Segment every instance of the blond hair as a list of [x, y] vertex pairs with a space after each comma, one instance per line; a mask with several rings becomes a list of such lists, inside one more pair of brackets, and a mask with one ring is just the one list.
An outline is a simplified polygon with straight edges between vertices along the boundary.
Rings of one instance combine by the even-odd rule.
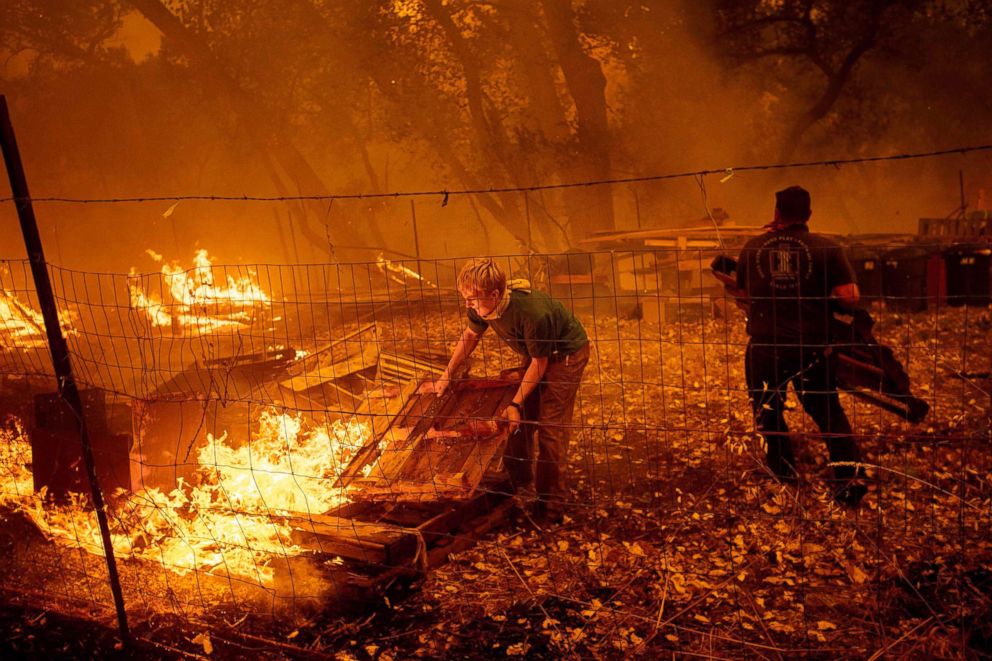
[[462, 267], [457, 277], [457, 286], [460, 292], [485, 292], [496, 291], [502, 294], [507, 284], [507, 277], [504, 271], [490, 258], [473, 258]]

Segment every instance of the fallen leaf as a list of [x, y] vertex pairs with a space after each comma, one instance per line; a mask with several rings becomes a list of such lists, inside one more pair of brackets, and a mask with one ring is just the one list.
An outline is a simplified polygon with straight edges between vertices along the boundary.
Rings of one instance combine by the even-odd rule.
[[527, 643], [520, 642], [522, 643], [516, 643], [507, 647], [506, 652], [506, 656], [521, 656], [526, 655], [530, 648], [530, 645]]
[[870, 578], [859, 566], [853, 563], [848, 563], [846, 567], [849, 577], [857, 584], [862, 584]]
[[636, 542], [631, 544], [625, 543], [625, 545], [630, 554], [637, 557], [646, 557], [646, 554], [640, 545]]
[[193, 643], [202, 645], [203, 650], [205, 655], [211, 655], [213, 651], [213, 647], [208, 633], [204, 632], [194, 637], [192, 641]]

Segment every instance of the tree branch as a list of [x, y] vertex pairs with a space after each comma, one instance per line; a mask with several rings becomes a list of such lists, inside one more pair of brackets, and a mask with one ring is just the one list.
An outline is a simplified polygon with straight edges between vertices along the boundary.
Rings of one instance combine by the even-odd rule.
[[876, 44], [881, 28], [881, 20], [885, 12], [891, 5], [891, 0], [875, 4], [870, 14], [866, 30], [858, 41], [847, 54], [839, 67], [829, 79], [827, 87], [816, 102], [799, 119], [788, 133], [781, 155], [782, 160], [789, 160], [797, 148], [802, 137], [813, 125], [827, 114], [839, 98], [859, 59]]

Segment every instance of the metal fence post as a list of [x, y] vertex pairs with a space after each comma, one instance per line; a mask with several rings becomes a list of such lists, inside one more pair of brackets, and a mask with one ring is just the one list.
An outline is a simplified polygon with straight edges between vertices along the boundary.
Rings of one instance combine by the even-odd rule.
[[90, 484], [92, 497], [101, 533], [108, 570], [108, 574], [123, 642], [127, 644], [130, 638], [121, 586], [115, 560], [104, 500], [99, 485], [79, 391], [74, 380], [68, 347], [60, 326], [56, 304], [25, 175], [7, 105], [6, 97], [0, 94], [0, 143], [43, 317], [58, 388], [62, 398], [72, 411], [78, 423], [83, 461]]

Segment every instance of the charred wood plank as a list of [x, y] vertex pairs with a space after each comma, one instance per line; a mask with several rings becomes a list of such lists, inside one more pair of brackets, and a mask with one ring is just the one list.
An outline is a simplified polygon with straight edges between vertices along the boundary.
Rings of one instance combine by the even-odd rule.
[[305, 549], [324, 555], [330, 555], [370, 564], [397, 565], [410, 565], [415, 561], [420, 540], [416, 530], [394, 525], [364, 522], [359, 520], [318, 515], [290, 517], [286, 522], [293, 528], [292, 541]]

